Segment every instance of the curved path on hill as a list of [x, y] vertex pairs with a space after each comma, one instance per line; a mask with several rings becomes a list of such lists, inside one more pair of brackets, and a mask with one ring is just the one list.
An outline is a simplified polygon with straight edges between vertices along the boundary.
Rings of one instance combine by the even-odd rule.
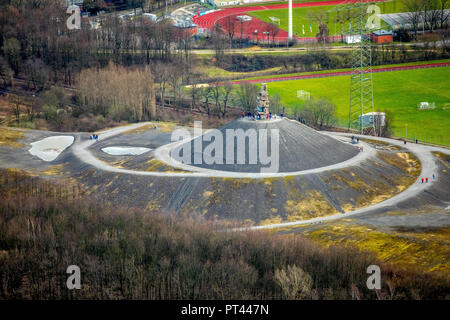
[[[403, 147], [409, 150], [418, 158], [421, 163], [421, 172], [417, 180], [408, 188], [402, 192], [386, 200], [373, 205], [345, 213], [340, 213], [335, 215], [304, 220], [275, 224], [232, 229], [231, 231], [244, 231], [270, 229], [289, 227], [311, 224], [316, 224], [341, 219], [368, 212], [378, 209], [390, 207], [416, 196], [420, 193], [428, 188], [433, 184], [433, 179], [428, 183], [421, 183], [420, 179], [427, 176], [430, 180], [434, 173], [436, 179], [439, 179], [439, 172], [435, 157], [430, 153], [436, 151], [441, 152], [446, 154], [450, 154], [450, 150], [445, 148], [435, 147], [418, 144], [409, 143], [405, 145], [400, 141], [392, 139], [376, 137], [369, 137], [361, 135], [354, 135], [355, 137], [366, 138], [390, 143], [391, 144]], [[354, 134], [329, 132], [327, 134], [345, 137], [350, 136]]]
[[[351, 71], [341, 71], [339, 72], [333, 72], [315, 73], [302, 75], [292, 76], [271, 77], [246, 80], [239, 80], [231, 81], [232, 84], [238, 84], [242, 82], [258, 83], [267, 82], [274, 82], [307, 79], [320, 78], [340, 76], [346, 76], [351, 75]], [[450, 67], [450, 62], [441, 62], [439, 63], [432, 63], [402, 66], [385, 67], [377, 68], [372, 69], [372, 73], [376, 73], [397, 71], [401, 71], [417, 69], [422, 69], [442, 67]]]
[[[168, 172], [140, 171], [115, 167], [95, 157], [89, 149], [89, 147], [95, 144], [96, 140], [90, 140], [80, 141], [78, 137], [71, 149], [74, 155], [82, 161], [99, 169], [110, 172], [146, 176], [171, 177], [202, 177], [241, 178], [260, 179], [302, 175], [316, 173], [333, 170], [341, 169], [358, 164], [367, 158], [375, 156], [376, 150], [367, 144], [361, 143], [365, 151], [359, 153], [355, 156], [343, 162], [323, 167], [299, 171], [287, 172], [264, 173], [254, 172], [238, 172], [214, 170], [210, 169], [192, 166], [178, 162], [170, 156], [170, 151], [178, 146], [188, 142], [195, 138], [195, 135], [192, 138], [178, 141], [160, 147], [155, 150], [155, 158], [175, 168], [189, 172]], [[99, 133], [99, 140], [104, 140], [127, 131], [148, 125], [150, 122], [146, 122], [113, 128]], [[334, 138], [343, 140], [343, 137], [329, 135]]]
[[[432, 180], [428, 183], [420, 183], [421, 177], [430, 177], [434, 174], [437, 180], [439, 177], [439, 173], [436, 158], [430, 153], [434, 151], [450, 154], [450, 149], [409, 143], [404, 145], [402, 141], [392, 139], [376, 137], [369, 137], [361, 135], [353, 135], [362, 139], [367, 138], [385, 142], [405, 148], [414, 154], [418, 158], [421, 163], [421, 172], [418, 179], [407, 189], [391, 198], [371, 206], [344, 213], [340, 213], [335, 215], [310, 219], [276, 224], [233, 229], [230, 231], [243, 231], [269, 229], [297, 226], [301, 225], [321, 223], [340, 219], [382, 208], [393, 206], [399, 203], [416, 196], [431, 186], [433, 182]], [[218, 172], [214, 170], [197, 171], [190, 173], [155, 172], [137, 171], [113, 167], [93, 156], [88, 148], [96, 142], [90, 140], [82, 141], [78, 141], [79, 137], [76, 142], [72, 147], [72, 151], [80, 160], [101, 170], [118, 173], [138, 175], [168, 177], [216, 177]], [[337, 169], [357, 164], [364, 159], [375, 154], [376, 150], [366, 145], [365, 146], [365, 151], [350, 159], [336, 165], [293, 173], [282, 173], [281, 176], [296, 175]], [[122, 133], [126, 131], [147, 125], [149, 123], [140, 123], [127, 126], [119, 127], [104, 131], [100, 135], [100, 139], [103, 140]], [[249, 178], [263, 178], [262, 174], [257, 173], [245, 174], [241, 173], [235, 174], [232, 172], [220, 172], [220, 177]], [[330, 132], [323, 132], [336, 139], [343, 138], [347, 138], [354, 134]], [[163, 153], [173, 148], [173, 143], [160, 148]], [[187, 141], [180, 141], [181, 143], [185, 143]]]

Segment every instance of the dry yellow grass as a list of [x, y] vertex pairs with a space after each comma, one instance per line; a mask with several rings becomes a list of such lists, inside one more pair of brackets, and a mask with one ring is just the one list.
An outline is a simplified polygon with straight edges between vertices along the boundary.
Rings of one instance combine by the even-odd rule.
[[278, 224], [282, 222], [283, 220], [281, 216], [277, 215], [278, 216], [271, 216], [271, 217], [261, 221], [259, 225], [267, 225]]
[[389, 164], [401, 170], [405, 173], [410, 175], [416, 177], [420, 174], [421, 169], [421, 165], [419, 160], [412, 153], [406, 152], [389, 153], [385, 152], [378, 152], [377, 155], [380, 159]]
[[65, 174], [66, 172], [63, 171], [63, 170], [66, 165], [66, 163], [62, 163], [64, 164], [52, 165], [50, 166], [46, 169], [40, 172], [41, 175], [60, 176]]
[[123, 133], [124, 134], [128, 134], [133, 133], [140, 134], [147, 131], [156, 129], [156, 125], [152, 123], [152, 124], [145, 125], [140, 127], [128, 130]]
[[172, 132], [177, 126], [177, 124], [172, 122], [159, 122], [158, 121], [157, 126], [161, 131], [165, 133]]
[[145, 164], [149, 166], [145, 168], [144, 171], [155, 172], [178, 173], [188, 173], [190, 172], [186, 171], [170, 166], [163, 162], [153, 158], [145, 163]]
[[426, 271], [435, 271], [450, 275], [450, 229], [449, 227], [423, 232], [405, 232], [395, 231], [387, 233], [365, 226], [354, 223], [345, 223], [341, 222], [326, 226], [318, 230], [306, 232], [307, 236], [312, 239], [328, 246], [339, 244], [346, 246], [356, 247], [360, 249], [375, 252], [380, 260], [389, 262], [400, 265], [407, 265], [421, 268]]
[[18, 142], [18, 140], [23, 139], [24, 135], [23, 131], [19, 130], [15, 130], [7, 128], [0, 128], [0, 146], [6, 146], [14, 148], [18, 148], [22, 146], [23, 146], [23, 144]]

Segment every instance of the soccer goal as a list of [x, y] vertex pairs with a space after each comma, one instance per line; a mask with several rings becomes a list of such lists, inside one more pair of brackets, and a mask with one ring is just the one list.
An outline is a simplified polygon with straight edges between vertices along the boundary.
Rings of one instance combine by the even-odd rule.
[[297, 98], [298, 98], [305, 101], [310, 100], [310, 92], [302, 90], [298, 90], [297, 93]]
[[269, 18], [273, 23], [277, 23], [279, 27], [280, 25], [280, 19], [275, 17], [269, 17]]

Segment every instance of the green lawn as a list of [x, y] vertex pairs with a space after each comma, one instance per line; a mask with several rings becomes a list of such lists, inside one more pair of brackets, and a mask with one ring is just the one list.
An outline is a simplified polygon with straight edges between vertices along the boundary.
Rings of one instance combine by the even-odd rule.
[[[327, 11], [331, 10], [335, 6], [318, 6], [320, 7], [298, 8], [293, 8], [293, 32], [299, 37], [315, 37], [319, 30], [318, 27], [318, 22], [314, 20], [314, 15], [323, 11], [325, 19], [328, 23], [330, 35], [340, 35], [341, 32], [339, 23], [335, 23], [338, 13], [336, 12], [332, 12], [328, 13], [328, 19], [327, 16]], [[275, 17], [280, 19], [280, 28], [287, 31], [288, 29], [288, 9], [282, 9], [248, 12], [247, 14], [264, 21], [268, 22], [272, 22], [269, 17]], [[382, 14], [406, 11], [403, 4], [400, 0], [394, 0], [376, 4], [380, 7]], [[345, 29], [349, 28], [345, 23], [344, 28]], [[310, 23], [312, 26], [312, 33], [310, 30]], [[303, 24], [304, 25], [305, 35], [303, 32]]]
[[[373, 73], [374, 97], [375, 111], [390, 111], [393, 117], [394, 136], [405, 137], [405, 125], [407, 125], [408, 138], [412, 139], [416, 137], [420, 140], [450, 146], [450, 68], [445, 66], [440, 68], [421, 69], [378, 73]], [[328, 97], [337, 107], [337, 118], [341, 126], [346, 126], [348, 122], [349, 87], [350, 81], [349, 76], [339, 76], [335, 77], [276, 82], [268, 83], [268, 89], [270, 94], [278, 93], [281, 97], [283, 104], [289, 107], [300, 108], [302, 101], [297, 98], [297, 90], [305, 90], [311, 93], [311, 97]], [[418, 104], [423, 101], [434, 102], [436, 107], [434, 110], [418, 110]]]

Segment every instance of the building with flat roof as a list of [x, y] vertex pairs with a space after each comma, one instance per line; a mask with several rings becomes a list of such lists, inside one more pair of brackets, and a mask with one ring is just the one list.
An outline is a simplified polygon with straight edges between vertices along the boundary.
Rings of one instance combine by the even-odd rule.
[[392, 43], [393, 41], [393, 32], [382, 29], [378, 30], [376, 30], [371, 33], [370, 37], [373, 42], [378, 43]]

